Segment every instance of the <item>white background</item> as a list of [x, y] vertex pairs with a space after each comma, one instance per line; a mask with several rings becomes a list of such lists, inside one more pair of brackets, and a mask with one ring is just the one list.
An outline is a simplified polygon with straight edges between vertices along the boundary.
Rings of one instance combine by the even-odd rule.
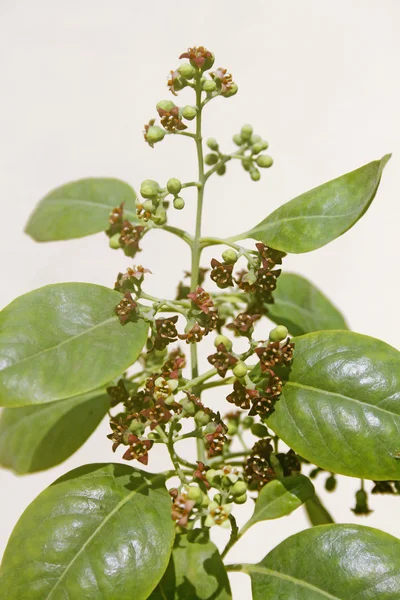
[[[195, 177], [195, 156], [191, 139], [168, 139], [152, 150], [142, 142], [142, 125], [155, 115], [155, 102], [170, 96], [165, 86], [167, 73], [178, 66], [177, 56], [190, 45], [202, 44], [216, 53], [216, 66], [227, 67], [240, 87], [237, 97], [218, 100], [207, 106], [204, 136], [212, 135], [230, 152], [232, 135], [247, 121], [268, 140], [275, 165], [254, 184], [238, 164], [229, 164], [228, 176], [209, 181], [204, 218], [204, 232], [217, 236], [232, 235], [251, 227], [283, 202], [323, 182], [391, 152], [395, 154], [385, 170], [380, 190], [371, 208], [353, 230], [315, 253], [288, 257], [284, 267], [309, 277], [343, 310], [353, 330], [378, 337], [398, 347], [400, 332], [398, 313], [400, 115], [399, 52], [400, 3], [395, 0], [330, 0], [218, 2], [106, 0], [0, 0], [0, 178], [2, 221], [0, 240], [1, 272], [0, 304], [4, 306], [20, 294], [51, 282], [84, 281], [112, 286], [116, 273], [130, 263], [121, 253], [109, 251], [104, 234], [64, 243], [36, 244], [23, 233], [24, 225], [36, 202], [53, 187], [84, 176], [115, 176], [139, 188], [141, 180], [152, 177], [163, 183], [172, 175], [189, 181]], [[44, 473], [23, 477], [0, 471], [1, 517], [0, 549], [4, 547], [18, 516], [37, 494], [62, 473], [85, 462], [113, 460], [105, 422], [78, 453], [61, 466]], [[176, 238], [158, 233], [146, 238], [140, 261], [154, 273], [148, 284], [148, 292], [171, 297], [182, 270], [190, 265], [185, 246]], [[375, 512], [367, 520], [356, 519], [350, 510], [358, 481], [343, 477], [337, 494], [325, 495], [326, 504], [339, 522], [360, 522], [380, 528], [400, 537], [399, 498], [374, 497], [370, 500]], [[229, 556], [230, 562], [257, 561], [285, 537], [308, 526], [301, 510], [286, 519], [263, 524], [248, 533]], [[187, 210], [171, 215], [177, 226], [193, 228], [194, 197], [187, 193]], [[245, 575], [234, 574], [234, 599], [250, 599], [250, 587]], [[193, 101], [187, 89], [178, 100], [183, 104]], [[252, 508], [241, 509], [242, 522]], [[168, 464], [165, 458], [159, 457], [160, 468]], [[212, 404], [218, 402], [216, 395], [208, 397]]]

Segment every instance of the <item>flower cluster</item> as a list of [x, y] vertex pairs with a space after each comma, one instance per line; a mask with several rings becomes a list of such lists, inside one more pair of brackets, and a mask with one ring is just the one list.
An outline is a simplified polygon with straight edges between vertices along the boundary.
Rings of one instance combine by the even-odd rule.
[[118, 207], [114, 208], [110, 214], [109, 219], [109, 227], [106, 233], [110, 239], [110, 247], [114, 249], [122, 248], [126, 256], [133, 258], [136, 253], [140, 251], [139, 244], [140, 241], [146, 231], [145, 227], [138, 225], [133, 225], [131, 222], [124, 218], [123, 208], [124, 204], [123, 203]]

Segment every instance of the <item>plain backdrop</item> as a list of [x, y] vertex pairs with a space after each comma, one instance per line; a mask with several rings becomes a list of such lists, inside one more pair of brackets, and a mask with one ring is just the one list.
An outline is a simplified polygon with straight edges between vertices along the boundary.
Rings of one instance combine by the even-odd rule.
[[[323, 182], [393, 151], [374, 204], [353, 230], [317, 252], [287, 257], [284, 267], [310, 278], [342, 309], [354, 331], [376, 336], [397, 347], [400, 334], [398, 311], [400, 164], [399, 2], [395, 0], [273, 0], [237, 2], [203, 0], [199, 2], [112, 0], [0, 0], [0, 190], [2, 222], [0, 238], [1, 276], [0, 305], [4, 306], [17, 296], [51, 282], [84, 281], [112, 286], [117, 272], [131, 264], [121, 253], [110, 251], [104, 234], [70, 242], [37, 244], [23, 233], [24, 225], [36, 202], [55, 186], [86, 176], [115, 176], [139, 188], [141, 180], [152, 177], [163, 183], [172, 175], [190, 181], [196, 174], [196, 159], [191, 139], [168, 139], [152, 150], [142, 141], [143, 124], [155, 115], [155, 103], [170, 96], [165, 84], [169, 70], [177, 68], [179, 54], [192, 45], [204, 45], [216, 54], [216, 66], [227, 67], [240, 87], [233, 99], [218, 98], [206, 107], [204, 135], [216, 137], [224, 150], [231, 151], [231, 138], [246, 121], [253, 124], [255, 131], [268, 139], [275, 165], [254, 184], [238, 164], [229, 164], [227, 176], [209, 181], [204, 214], [204, 232], [221, 237], [248, 229], [282, 203]], [[66, 471], [87, 462], [118, 460], [105, 437], [109, 427], [104, 422], [82, 449], [61, 466], [36, 475], [18, 477], [7, 471], [0, 472], [1, 550], [22, 511], [40, 491]], [[172, 297], [182, 270], [190, 267], [187, 249], [179, 239], [158, 232], [146, 238], [140, 261], [154, 273], [148, 280], [148, 293]], [[337, 521], [364, 523], [400, 536], [399, 498], [371, 497], [374, 513], [363, 521], [350, 512], [359, 481], [341, 477], [337, 494], [321, 493]], [[284, 538], [308, 526], [301, 509], [288, 518], [264, 523], [250, 531], [229, 555], [229, 562], [256, 562]], [[187, 209], [171, 215], [171, 224], [193, 229], [194, 196], [186, 193]], [[251, 587], [245, 575], [234, 574], [234, 599], [249, 600]], [[162, 455], [151, 459], [150, 468], [168, 468], [168, 460]], [[188, 89], [177, 100], [183, 105], [193, 101]], [[251, 513], [250, 505], [239, 509], [241, 523]], [[219, 406], [221, 394], [206, 396], [211, 405]], [[219, 530], [214, 537], [221, 546], [226, 540], [226, 534]]]

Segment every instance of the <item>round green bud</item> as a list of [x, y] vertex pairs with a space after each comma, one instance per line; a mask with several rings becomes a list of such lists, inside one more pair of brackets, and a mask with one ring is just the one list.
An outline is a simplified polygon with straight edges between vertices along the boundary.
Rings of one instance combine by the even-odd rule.
[[206, 58], [202, 68], [202, 71], [208, 70], [213, 66], [215, 59], [215, 57], [213, 53], [211, 53], [211, 56]]
[[251, 165], [252, 167], [252, 162], [250, 158], [248, 157], [246, 157], [241, 160], [242, 167], [243, 167], [245, 171], [250, 171]]
[[244, 377], [246, 374], [248, 369], [246, 364], [243, 361], [239, 360], [235, 365], [232, 370], [234, 375], [239, 378]]
[[156, 432], [150, 432], [147, 434], [147, 438], [151, 440], [158, 440], [160, 439], [160, 435]]
[[285, 340], [288, 336], [288, 330], [285, 326], [281, 325], [278, 325], [270, 331], [269, 336], [269, 340], [272, 342], [279, 342]]
[[184, 199], [178, 196], [174, 198], [173, 204], [174, 208], [178, 210], [182, 210], [184, 208], [185, 204], [185, 203]]
[[252, 154], [258, 154], [263, 150], [262, 145], [261, 143], [257, 142], [258, 143], [254, 143], [251, 148]]
[[250, 176], [253, 181], [259, 181], [261, 176], [260, 172], [258, 169], [254, 168], [250, 170]]
[[213, 80], [206, 80], [203, 84], [202, 89], [207, 93], [212, 93], [217, 90], [217, 85], [215, 81]]
[[140, 191], [141, 195], [145, 198], [152, 199], [156, 198], [160, 190], [159, 185], [156, 181], [148, 179], [144, 180], [141, 184]]
[[255, 144], [261, 142], [262, 140], [261, 136], [256, 134], [253, 134], [251, 137], [251, 144]]
[[266, 140], [262, 140], [261, 142], [262, 148], [262, 150], [266, 150], [269, 146], [268, 142]]
[[238, 256], [237, 252], [233, 249], [229, 248], [222, 253], [222, 257], [224, 261], [225, 262], [229, 264], [234, 264], [238, 260]]
[[211, 485], [213, 481], [217, 474], [217, 472], [216, 470], [211, 468], [212, 469], [207, 470], [205, 475], [207, 480]]
[[184, 78], [188, 80], [192, 80], [196, 73], [196, 70], [191, 64], [187, 63], [182, 63], [177, 70], [180, 75]]
[[204, 432], [205, 434], [214, 433], [215, 433], [217, 426], [215, 422], [211, 422], [205, 427]]
[[146, 139], [149, 144], [154, 144], [159, 142], [162, 141], [165, 135], [165, 132], [161, 127], [152, 125], [148, 129], [146, 135]]
[[229, 493], [233, 496], [241, 496], [247, 492], [247, 484], [243, 481], [237, 481], [231, 488]]
[[169, 100], [163, 100], [159, 102], [158, 102], [155, 109], [160, 110], [158, 109], [163, 110], [167, 112], [169, 112], [176, 106], [173, 101]]
[[169, 388], [171, 391], [172, 392], [177, 391], [175, 390], [179, 387], [179, 383], [178, 380], [174, 379], [171, 379], [167, 381], [167, 384]]
[[273, 158], [268, 155], [261, 155], [257, 157], [256, 162], [259, 167], [263, 168], [267, 168], [271, 167], [273, 163]]
[[319, 467], [312, 469], [309, 474], [310, 479], [315, 479], [319, 473], [320, 471]]
[[218, 151], [219, 146], [217, 142], [214, 138], [208, 138], [206, 143], [209, 149], [213, 150], [214, 151]]
[[223, 344], [228, 352], [232, 349], [232, 344], [231, 340], [224, 335], [220, 334], [215, 337], [214, 342], [214, 346], [217, 347], [221, 344]]
[[157, 208], [152, 220], [153, 220], [155, 224], [161, 226], [165, 224], [167, 220], [167, 216], [165, 208], [160, 204]]
[[205, 164], [209, 166], [214, 165], [218, 162], [218, 155], [214, 153], [210, 153], [206, 155], [204, 159]]
[[251, 428], [251, 433], [257, 437], [262, 438], [267, 437], [269, 433], [268, 430], [265, 426], [260, 423], [254, 423]]
[[221, 176], [225, 174], [226, 172], [226, 166], [224, 163], [222, 166], [217, 169], [216, 173]]
[[188, 500], [192, 500], [196, 502], [196, 504], [200, 504], [202, 503], [204, 494], [203, 493], [198, 487], [193, 486], [189, 486], [187, 493]]
[[235, 421], [229, 421], [227, 425], [227, 432], [229, 436], [234, 436], [238, 431], [238, 427]]
[[138, 420], [134, 419], [130, 424], [129, 427], [129, 431], [136, 434], [140, 434], [139, 435], [143, 433], [145, 428], [142, 422]]
[[334, 491], [336, 487], [337, 483], [337, 481], [334, 475], [332, 475], [328, 477], [325, 482], [325, 489], [328, 491]]
[[187, 398], [184, 398], [180, 403], [183, 409], [183, 411], [191, 416], [195, 416], [196, 408], [193, 402]]
[[240, 134], [235, 134], [232, 139], [233, 139], [233, 142], [238, 146], [242, 146], [244, 141], [241, 136]]
[[194, 415], [194, 419], [197, 424], [197, 425], [202, 426], [206, 425], [210, 422], [211, 418], [208, 414], [201, 410]]
[[153, 213], [155, 210], [155, 206], [152, 200], [146, 200], [142, 205], [144, 210], [147, 212]]
[[242, 422], [242, 425], [244, 429], [247, 429], [251, 427], [254, 421], [253, 417], [249, 416], [248, 416], [244, 418]]
[[238, 91], [238, 85], [234, 82], [233, 82], [227, 92], [223, 94], [222, 93], [223, 97], [228, 98], [234, 96]]
[[233, 499], [234, 503], [237, 504], [243, 504], [247, 502], [247, 494], [243, 494], [242, 496], [238, 496]]
[[245, 124], [241, 129], [241, 136], [243, 140], [248, 141], [250, 140], [253, 133], [253, 128], [251, 125], [247, 124]]
[[173, 87], [175, 91], [180, 91], [188, 85], [188, 84], [185, 78], [181, 77], [178, 77], [174, 80]]
[[201, 507], [205, 507], [204, 508], [208, 507], [208, 506], [210, 502], [208, 495], [204, 494], [203, 495], [203, 499], [201, 505]]
[[190, 105], [186, 105], [182, 110], [182, 115], [185, 119], [189, 120], [193, 120], [196, 116], [197, 115], [197, 111], [196, 107]]
[[214, 495], [213, 500], [217, 505], [221, 505], [222, 501], [222, 497], [220, 493], [218, 493]]
[[116, 234], [112, 236], [109, 240], [109, 244], [110, 248], [115, 249], [119, 249], [121, 246], [119, 241], [120, 237], [120, 233], [116, 233]]
[[182, 186], [181, 182], [179, 179], [175, 178], [170, 178], [167, 183], [166, 185], [168, 192], [174, 195], [178, 195], [182, 188]]

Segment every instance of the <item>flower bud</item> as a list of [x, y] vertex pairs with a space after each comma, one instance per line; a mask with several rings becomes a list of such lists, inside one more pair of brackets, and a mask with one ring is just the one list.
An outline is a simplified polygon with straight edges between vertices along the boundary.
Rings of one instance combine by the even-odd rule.
[[252, 162], [250, 158], [248, 157], [246, 157], [241, 160], [242, 167], [243, 167], [245, 171], [250, 171], [251, 165], [252, 167]]
[[195, 407], [194, 403], [187, 398], [184, 398], [180, 403], [182, 407], [183, 411], [191, 416], [194, 416], [196, 411], [196, 407]]
[[211, 468], [212, 469], [207, 470], [205, 475], [208, 482], [211, 484], [213, 483], [215, 477], [218, 475], [216, 470]]
[[141, 435], [144, 431], [145, 428], [143, 423], [140, 421], [136, 419], [135, 419], [130, 423], [129, 427], [129, 431], [136, 434]]
[[267, 141], [265, 140], [261, 140], [262, 150], [266, 150], [267, 149], [269, 145]]
[[242, 146], [244, 141], [241, 136], [240, 134], [235, 134], [232, 139], [233, 139], [233, 142], [238, 146]]
[[332, 475], [328, 477], [325, 482], [325, 489], [328, 491], [334, 491], [336, 487], [337, 483], [337, 481], [334, 475]]
[[156, 210], [156, 212], [154, 216], [153, 215], [153, 220], [155, 224], [161, 226], [165, 224], [167, 220], [167, 217], [165, 208], [160, 204]]
[[258, 169], [254, 168], [250, 170], [250, 176], [253, 181], [259, 181], [261, 176], [260, 172]]
[[188, 490], [187, 491], [187, 498], [196, 502], [197, 506], [198, 505], [202, 504], [204, 495], [202, 491], [197, 487], [193, 486], [189, 486]]
[[222, 95], [223, 97], [228, 98], [234, 96], [238, 91], [238, 86], [234, 81], [230, 86], [228, 90], [224, 93]]
[[243, 504], [247, 502], [247, 494], [243, 494], [243, 495], [235, 497], [233, 500], [235, 504]]
[[203, 84], [202, 89], [207, 93], [212, 93], [216, 91], [217, 87], [217, 85], [215, 81], [213, 80], [206, 80]]
[[121, 246], [119, 241], [121, 233], [117, 233], [116, 234], [112, 236], [109, 240], [109, 244], [110, 248], [115, 249], [119, 249]]
[[160, 190], [158, 183], [156, 181], [147, 179], [148, 180], [144, 180], [141, 184], [140, 191], [141, 195], [145, 198], [152, 199], [156, 198]]
[[161, 127], [152, 125], [148, 129], [146, 133], [146, 141], [150, 144], [154, 144], [159, 142], [162, 141], [165, 135], [165, 132]]
[[232, 350], [232, 344], [231, 340], [224, 335], [217, 335], [215, 338], [214, 342], [214, 346], [217, 347], [221, 344], [223, 344], [228, 352]]
[[196, 116], [197, 115], [197, 111], [196, 107], [188, 105], [182, 109], [182, 115], [185, 119], [189, 120], [193, 120]]
[[269, 334], [269, 340], [272, 342], [279, 342], [285, 340], [288, 336], [288, 330], [285, 326], [281, 325], [279, 325], [271, 330]]
[[174, 208], [178, 210], [182, 210], [184, 208], [185, 204], [185, 203], [184, 199], [178, 196], [174, 198], [173, 203]]
[[142, 205], [143, 209], [147, 212], [152, 213], [155, 211], [155, 206], [152, 201], [153, 200], [146, 200]]
[[194, 415], [194, 419], [198, 426], [202, 426], [206, 425], [210, 422], [211, 418], [208, 414], [201, 410]]
[[247, 484], [243, 481], [237, 481], [231, 488], [229, 493], [233, 496], [241, 496], [247, 492]]
[[253, 144], [260, 143], [262, 140], [261, 136], [256, 134], [253, 134], [251, 137], [251, 144]]
[[246, 364], [243, 361], [239, 360], [235, 365], [232, 370], [234, 375], [239, 378], [244, 377], [246, 374], [248, 369]]
[[160, 435], [156, 432], [150, 432], [147, 434], [147, 438], [151, 440], [158, 440], [160, 439]]
[[180, 75], [184, 78], [188, 80], [192, 80], [196, 73], [196, 70], [191, 64], [187, 63], [183, 63], [183, 64], [179, 66], [177, 70]]
[[179, 383], [178, 380], [174, 379], [171, 379], [167, 381], [167, 384], [169, 388], [171, 391], [172, 392], [177, 391], [175, 390], [179, 387]]
[[267, 437], [269, 433], [268, 430], [263, 424], [259, 423], [254, 423], [251, 428], [251, 433], [257, 437], [262, 438]]
[[225, 262], [229, 264], [234, 264], [238, 260], [238, 256], [237, 252], [233, 249], [229, 248], [222, 253], [222, 257], [224, 261]]
[[211, 56], [206, 57], [203, 65], [201, 70], [204, 72], [205, 70], [209, 70], [213, 66], [215, 59], [215, 57], [213, 53], [211, 53]]
[[214, 151], [218, 151], [219, 146], [217, 142], [214, 138], [208, 138], [206, 143], [209, 149], [213, 150]]
[[253, 128], [251, 125], [247, 124], [241, 128], [241, 136], [243, 140], [248, 141], [250, 140], [253, 133]]
[[218, 162], [218, 155], [214, 153], [210, 153], [206, 155], [204, 159], [205, 164], [209, 166], [214, 165]]
[[214, 495], [213, 500], [217, 505], [221, 505], [222, 501], [222, 497], [220, 493], [218, 493]]
[[217, 169], [216, 173], [221, 176], [225, 174], [226, 172], [226, 166], [224, 163], [222, 166]]
[[257, 157], [256, 162], [259, 167], [263, 168], [267, 168], [271, 167], [273, 163], [273, 158], [268, 155], [261, 155]]
[[258, 142], [256, 143], [254, 143], [251, 148], [252, 154], [259, 154], [263, 149], [262, 144]]
[[178, 195], [182, 188], [182, 185], [179, 179], [175, 178], [170, 178], [167, 183], [166, 185], [168, 192], [174, 195]]
[[238, 427], [236, 422], [234, 421], [229, 421], [227, 425], [227, 434], [230, 436], [234, 436], [238, 431]]
[[252, 425], [254, 421], [253, 417], [249, 416], [247, 416], [243, 419], [242, 424], [243, 428], [246, 429], [250, 428]]
[[159, 102], [158, 102], [156, 106], [157, 112], [159, 109], [163, 111], [170, 112], [175, 106], [174, 102], [170, 100], [163, 100]]

